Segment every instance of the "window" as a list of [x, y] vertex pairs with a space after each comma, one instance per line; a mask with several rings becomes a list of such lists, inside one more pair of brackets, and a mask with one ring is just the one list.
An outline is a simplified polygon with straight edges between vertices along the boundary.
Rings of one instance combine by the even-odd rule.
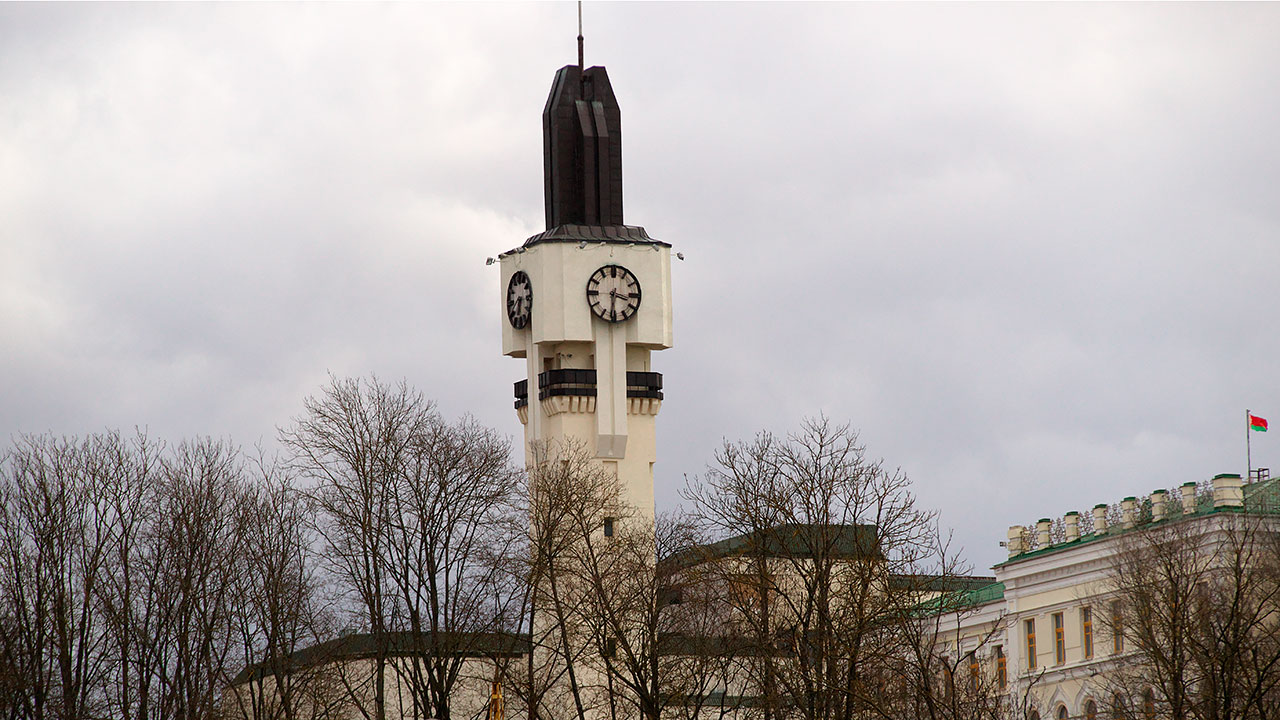
[[1117, 693], [1112, 695], [1111, 712], [1112, 720], [1124, 720], [1125, 716], [1124, 709], [1124, 704], [1120, 695]]
[[1064, 630], [1064, 616], [1062, 612], [1052, 614], [1053, 619], [1055, 650], [1055, 663], [1059, 665], [1064, 664], [1066, 660]]
[[997, 645], [995, 648], [997, 680], [998, 686], [1001, 691], [1007, 689], [1007, 661], [1002, 646]]
[[1027, 660], [1027, 667], [1028, 671], [1033, 671], [1037, 668], [1035, 627], [1035, 623], [1034, 619], [1029, 619], [1025, 621], [1025, 629]]
[[1069, 714], [1067, 708], [1064, 706], [1059, 706], [1056, 715], [1057, 720], [1069, 720]]
[[1093, 632], [1091, 608], [1086, 606], [1081, 609], [1082, 635], [1083, 658], [1087, 660], [1093, 658]]
[[969, 671], [969, 691], [976, 692], [979, 684], [980, 666], [975, 652], [969, 652], [967, 656]]
[[605, 658], [614, 658], [616, 654], [616, 638], [612, 637], [607, 637], [605, 643], [604, 652], [603, 654]]
[[604, 517], [604, 537], [614, 537], [614, 517]]
[[954, 678], [948, 657], [942, 657], [942, 664], [944, 685], [943, 689], [945, 701], [950, 701], [954, 695]]
[[1111, 603], [1111, 608], [1113, 639], [1113, 654], [1118, 654], [1124, 652], [1124, 646], [1122, 618], [1119, 601]]
[[1154, 720], [1155, 716], [1155, 712], [1154, 691], [1149, 688], [1143, 692], [1143, 700], [1142, 709], [1144, 720]]
[[765, 572], [764, 576], [754, 573], [744, 573], [731, 575], [728, 583], [727, 594], [732, 608], [745, 615], [753, 621], [764, 621], [768, 619], [764, 616], [769, 613], [768, 590], [772, 582], [772, 577]]
[[1091, 699], [1085, 703], [1084, 710], [1084, 720], [1097, 720], [1097, 704]]
[[1040, 717], [1038, 711], [1034, 709], [1028, 711], [1027, 720], [1040, 720]]

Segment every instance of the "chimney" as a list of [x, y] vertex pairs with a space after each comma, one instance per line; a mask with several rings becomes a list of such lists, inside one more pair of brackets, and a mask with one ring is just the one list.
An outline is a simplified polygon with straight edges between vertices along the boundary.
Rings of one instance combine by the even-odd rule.
[[1094, 517], [1094, 535], [1106, 534], [1108, 528], [1107, 513], [1108, 509], [1108, 505], [1104, 504], [1099, 504], [1094, 507], [1092, 512]]
[[1197, 483], [1193, 481], [1183, 483], [1180, 489], [1182, 506], [1184, 515], [1194, 515], [1197, 511], [1197, 501], [1196, 497]]
[[1079, 523], [1080, 515], [1077, 511], [1070, 511], [1064, 515], [1065, 533], [1065, 542], [1077, 541], [1080, 537]]
[[1025, 528], [1020, 525], [1014, 525], [1009, 527], [1007, 535], [1007, 547], [1010, 558], [1016, 557], [1026, 551], [1024, 544], [1024, 536]]
[[1219, 474], [1212, 479], [1214, 503], [1214, 508], [1243, 508], [1243, 493], [1241, 477], [1239, 474]]
[[1152, 492], [1150, 497], [1152, 508], [1152, 520], [1158, 522], [1167, 518], [1167, 510], [1168, 492], [1163, 489], [1159, 489]]
[[1051, 544], [1051, 531], [1052, 521], [1047, 518], [1043, 518], [1037, 521], [1037, 531], [1036, 535], [1037, 543], [1037, 549], [1048, 548]]
[[1136, 497], [1132, 496], [1122, 499], [1122, 520], [1123, 526], [1126, 530], [1135, 526], [1137, 519], [1137, 502]]

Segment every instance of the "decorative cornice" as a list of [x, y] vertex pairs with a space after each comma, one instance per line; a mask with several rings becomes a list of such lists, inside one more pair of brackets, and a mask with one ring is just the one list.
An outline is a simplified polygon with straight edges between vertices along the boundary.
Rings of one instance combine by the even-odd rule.
[[627, 413], [633, 415], [647, 415], [656, 416], [660, 409], [662, 403], [662, 399], [650, 398], [643, 398], [629, 397], [627, 405]]
[[573, 396], [561, 395], [547, 397], [541, 401], [544, 416], [551, 416], [563, 413], [593, 413], [596, 409], [596, 396]]

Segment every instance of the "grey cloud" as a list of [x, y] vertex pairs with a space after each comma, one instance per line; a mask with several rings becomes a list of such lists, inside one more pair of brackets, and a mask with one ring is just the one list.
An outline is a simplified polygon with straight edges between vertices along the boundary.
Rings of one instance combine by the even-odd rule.
[[[587, 63], [608, 65], [623, 111], [627, 217], [688, 255], [675, 271], [676, 347], [654, 359], [669, 389], [659, 424], [658, 504], [671, 507], [685, 474], [699, 474], [719, 441], [790, 428], [819, 410], [858, 427], [871, 452], [912, 475], [923, 504], [939, 508], [979, 567], [998, 560], [1005, 526], [1243, 467], [1242, 409], [1279, 407], [1277, 312], [1265, 299], [1280, 257], [1276, 133], [1279, 10], [1270, 5], [586, 4]], [[523, 368], [499, 356], [496, 274], [482, 262], [542, 228], [540, 114], [553, 70], [574, 60], [575, 6], [554, 5], [0, 5], [0, 214], [0, 432], [79, 432], [144, 424], [165, 437], [207, 433], [266, 443], [329, 371], [408, 378], [454, 415], [467, 411], [515, 436], [510, 387]], [[1280, 465], [1268, 436], [1258, 436], [1254, 461]]]

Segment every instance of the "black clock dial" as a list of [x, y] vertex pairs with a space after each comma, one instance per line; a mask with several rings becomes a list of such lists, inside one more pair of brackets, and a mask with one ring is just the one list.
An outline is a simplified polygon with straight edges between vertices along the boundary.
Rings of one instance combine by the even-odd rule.
[[522, 329], [528, 325], [530, 319], [533, 299], [531, 282], [527, 274], [523, 271], [517, 271], [511, 277], [507, 288], [506, 301], [507, 316], [512, 326], [517, 329]]
[[588, 304], [595, 315], [609, 322], [622, 322], [630, 318], [637, 311], [641, 301], [641, 287], [635, 275], [625, 268], [618, 265], [606, 265], [594, 272], [588, 281], [586, 291]]

